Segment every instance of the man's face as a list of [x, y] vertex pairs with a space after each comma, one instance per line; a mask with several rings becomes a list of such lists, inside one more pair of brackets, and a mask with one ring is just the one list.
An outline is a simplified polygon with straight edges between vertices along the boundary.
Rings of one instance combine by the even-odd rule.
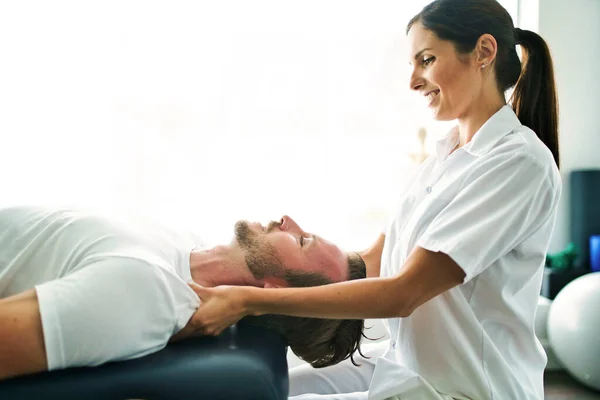
[[235, 230], [236, 240], [244, 251], [248, 267], [258, 279], [271, 276], [283, 276], [282, 271], [304, 273], [319, 274], [334, 282], [348, 280], [348, 263], [346, 254], [337, 246], [315, 235], [304, 232], [289, 216], [285, 216], [279, 221], [271, 221], [266, 228], [259, 223], [250, 223], [246, 221], [240, 221], [236, 223]]

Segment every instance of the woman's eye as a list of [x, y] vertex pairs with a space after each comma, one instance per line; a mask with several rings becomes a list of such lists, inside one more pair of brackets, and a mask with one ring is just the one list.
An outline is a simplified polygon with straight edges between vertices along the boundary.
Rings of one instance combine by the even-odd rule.
[[300, 236], [300, 239], [299, 239], [301, 247], [305, 246], [304, 245], [304, 237], [302, 236]]
[[428, 66], [429, 65], [433, 62], [435, 57], [431, 57], [424, 59], [422, 62], [424, 66]]

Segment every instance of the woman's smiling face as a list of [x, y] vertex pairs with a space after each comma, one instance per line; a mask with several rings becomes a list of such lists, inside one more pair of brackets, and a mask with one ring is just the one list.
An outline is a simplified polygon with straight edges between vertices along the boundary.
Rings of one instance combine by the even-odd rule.
[[432, 110], [434, 119], [444, 121], [453, 120], [465, 115], [479, 96], [483, 87], [478, 65], [470, 54], [459, 55], [452, 42], [439, 39], [433, 32], [423, 27], [420, 22], [415, 22], [408, 32], [409, 52], [409, 62], [412, 66], [412, 73], [410, 77], [410, 89], [417, 91], [426, 97], [428, 106]]

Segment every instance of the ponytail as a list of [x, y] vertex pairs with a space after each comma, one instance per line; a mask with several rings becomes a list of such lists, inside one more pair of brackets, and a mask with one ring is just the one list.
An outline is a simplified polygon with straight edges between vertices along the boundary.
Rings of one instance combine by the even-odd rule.
[[516, 28], [515, 33], [516, 44], [521, 46], [523, 62], [522, 70], [511, 97], [512, 107], [522, 124], [533, 130], [552, 153], [557, 166], [559, 166], [558, 119], [558, 103], [554, 77], [553, 65], [549, 49], [545, 41], [537, 34], [533, 32]]

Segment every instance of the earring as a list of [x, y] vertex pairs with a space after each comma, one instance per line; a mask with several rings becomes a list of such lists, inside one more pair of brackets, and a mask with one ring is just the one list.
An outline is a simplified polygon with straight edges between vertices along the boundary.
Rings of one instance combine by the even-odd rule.
[[481, 66], [482, 69], [486, 67], [488, 65], [485, 63], [484, 62]]

